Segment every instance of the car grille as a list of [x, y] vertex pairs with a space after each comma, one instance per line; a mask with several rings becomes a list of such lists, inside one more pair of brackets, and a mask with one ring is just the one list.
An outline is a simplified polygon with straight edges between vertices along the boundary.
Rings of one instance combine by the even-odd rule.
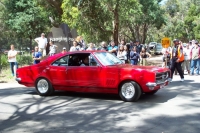
[[170, 72], [168, 71], [160, 73], [156, 73], [156, 83], [159, 84], [165, 83], [165, 82], [169, 77], [170, 76]]

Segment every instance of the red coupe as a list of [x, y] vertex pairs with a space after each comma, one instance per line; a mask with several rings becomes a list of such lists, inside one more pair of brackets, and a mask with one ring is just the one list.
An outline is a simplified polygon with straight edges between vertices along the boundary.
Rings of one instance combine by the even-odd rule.
[[24, 67], [17, 69], [16, 75], [16, 79], [18, 83], [24, 85], [28, 87], [35, 87], [38, 94], [42, 96], [50, 95], [56, 90], [62, 90], [80, 92], [105, 93], [110, 93], [119, 94], [122, 100], [127, 101], [137, 101], [143, 93], [149, 94], [153, 94], [168, 84], [168, 80], [171, 73], [169, 69], [165, 68], [158, 67], [152, 66], [135, 66], [128, 64], [124, 64], [115, 56], [108, 52], [100, 51], [79, 51], [77, 52], [70, 52], [63, 54], [57, 54], [53, 56], [47, 58], [38, 64]]

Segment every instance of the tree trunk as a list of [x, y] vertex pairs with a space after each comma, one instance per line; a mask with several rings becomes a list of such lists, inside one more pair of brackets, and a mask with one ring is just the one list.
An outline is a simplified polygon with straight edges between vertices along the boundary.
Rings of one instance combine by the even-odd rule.
[[145, 23], [143, 27], [143, 32], [142, 39], [141, 43], [142, 41], [142, 44], [146, 44], [145, 43], [147, 36], [147, 24]]
[[33, 49], [32, 48], [32, 36], [29, 37], [30, 41], [29, 45], [30, 49], [30, 54], [31, 54]]
[[116, 46], [117, 44], [118, 46], [118, 38], [119, 24], [119, 17], [118, 10], [119, 4], [117, 3], [115, 8], [114, 11], [114, 16], [113, 29], [113, 38]]

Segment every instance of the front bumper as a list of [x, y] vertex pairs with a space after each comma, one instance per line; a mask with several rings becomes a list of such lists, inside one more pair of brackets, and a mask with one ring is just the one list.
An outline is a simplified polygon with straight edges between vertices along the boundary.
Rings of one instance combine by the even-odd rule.
[[149, 89], [150, 90], [154, 90], [162, 88], [167, 85], [168, 85], [168, 84], [170, 80], [170, 78], [169, 78], [163, 82], [158, 84], [159, 83], [151, 82], [146, 83], [146, 85]]

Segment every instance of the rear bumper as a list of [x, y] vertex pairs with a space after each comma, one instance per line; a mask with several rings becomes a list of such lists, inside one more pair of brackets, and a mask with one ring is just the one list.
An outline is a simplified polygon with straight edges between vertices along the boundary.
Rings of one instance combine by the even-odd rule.
[[21, 82], [21, 78], [15, 78], [15, 80], [19, 82], [20, 80]]

